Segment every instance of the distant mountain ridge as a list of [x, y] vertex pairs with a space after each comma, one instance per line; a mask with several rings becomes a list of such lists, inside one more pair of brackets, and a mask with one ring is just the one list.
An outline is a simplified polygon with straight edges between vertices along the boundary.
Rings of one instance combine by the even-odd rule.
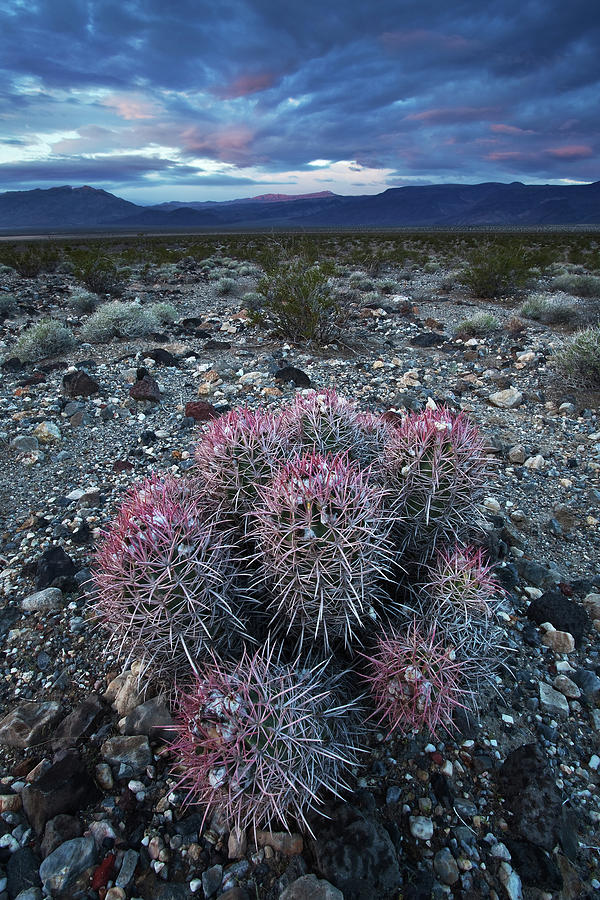
[[0, 194], [0, 229], [7, 231], [26, 229], [57, 231], [72, 228], [100, 228], [156, 230], [251, 228], [256, 229], [340, 227], [419, 227], [587, 225], [600, 225], [600, 181], [584, 185], [527, 185], [519, 183], [448, 184], [393, 188], [376, 195], [344, 196], [327, 191], [303, 195], [268, 194], [250, 198], [219, 202], [212, 201], [170, 202], [152, 206], [140, 206], [97, 188], [67, 186], [26, 191], [11, 191]]

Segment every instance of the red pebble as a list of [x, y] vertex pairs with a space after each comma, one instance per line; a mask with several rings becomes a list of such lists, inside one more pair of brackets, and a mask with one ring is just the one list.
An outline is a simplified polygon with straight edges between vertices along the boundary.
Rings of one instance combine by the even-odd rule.
[[98, 890], [102, 887], [106, 886], [109, 881], [113, 879], [115, 872], [115, 863], [116, 857], [114, 853], [109, 853], [100, 864], [95, 871], [92, 879], [91, 886], [92, 890]]

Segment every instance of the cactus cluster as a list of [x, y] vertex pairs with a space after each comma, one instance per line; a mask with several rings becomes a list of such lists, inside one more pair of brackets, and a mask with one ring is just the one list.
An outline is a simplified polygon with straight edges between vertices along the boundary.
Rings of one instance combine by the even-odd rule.
[[121, 657], [143, 659], [147, 675], [178, 686], [178, 738], [171, 748], [187, 795], [224, 812], [232, 825], [240, 828], [298, 821], [308, 826], [307, 813], [318, 808], [324, 789], [338, 794], [368, 737], [369, 721], [385, 722], [390, 735], [452, 728], [453, 713], [461, 707], [476, 707], [480, 683], [492, 672], [499, 652], [493, 605], [499, 591], [481, 550], [468, 543], [476, 538], [478, 502], [485, 482], [485, 446], [475, 426], [464, 416], [439, 407], [403, 417], [362, 412], [355, 403], [329, 391], [301, 393], [277, 412], [239, 408], [206, 423], [196, 450], [194, 470], [184, 479], [154, 477], [130, 493], [104, 538], [96, 561], [97, 608]]

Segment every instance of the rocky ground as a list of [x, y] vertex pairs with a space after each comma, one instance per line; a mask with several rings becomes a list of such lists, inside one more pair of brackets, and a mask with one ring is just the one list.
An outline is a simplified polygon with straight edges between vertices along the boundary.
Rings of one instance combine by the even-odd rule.
[[[557, 379], [550, 363], [562, 335], [534, 322], [515, 329], [512, 298], [485, 305], [504, 327], [486, 337], [457, 339], [454, 327], [482, 306], [459, 287], [444, 290], [439, 274], [415, 273], [388, 296], [348, 294], [349, 316], [341, 342], [317, 351], [291, 347], [250, 323], [238, 296], [254, 284], [242, 277], [237, 296], [219, 297], [199, 269], [191, 265], [156, 281], [129, 281], [125, 299], [167, 300], [176, 305], [179, 319], [160, 336], [77, 347], [65, 357], [18, 365], [10, 352], [19, 330], [42, 315], [64, 316], [73, 276], [52, 274], [29, 280], [5, 270], [0, 285], [18, 298], [18, 313], [5, 321], [0, 397], [1, 449], [0, 700], [5, 716], [0, 723], [0, 899], [54, 897], [93, 898], [227, 898], [353, 900], [364, 898], [591, 898], [600, 892], [600, 661], [597, 642], [600, 625], [600, 423], [597, 396], [580, 394]], [[276, 405], [307, 387], [332, 387], [374, 411], [422, 408], [429, 398], [469, 413], [488, 437], [493, 465], [484, 506], [489, 550], [507, 594], [498, 611], [508, 659], [477, 723], [460, 717], [456, 734], [443, 740], [375, 737], [346, 802], [328, 802], [330, 819], [314, 822], [314, 836], [271, 832], [236, 836], [218, 816], [202, 826], [202, 810], [183, 807], [162, 741], [171, 714], [161, 699], [139, 697], [135, 672], [121, 673], [85, 592], [96, 536], [113, 515], [124, 490], [153, 470], [183, 472], [192, 466], [193, 446], [204, 402], [222, 409], [242, 403]]]

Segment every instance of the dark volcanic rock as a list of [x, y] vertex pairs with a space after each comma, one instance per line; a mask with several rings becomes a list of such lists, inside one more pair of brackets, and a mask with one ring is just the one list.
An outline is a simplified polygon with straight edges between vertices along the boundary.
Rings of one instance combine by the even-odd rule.
[[206, 401], [198, 400], [186, 403], [184, 412], [186, 417], [193, 418], [195, 421], [200, 422], [208, 421], [219, 416], [220, 412], [211, 404]]
[[588, 613], [583, 606], [569, 599], [559, 590], [548, 590], [540, 597], [532, 601], [527, 611], [527, 616], [539, 625], [545, 622], [550, 622], [557, 630], [567, 632], [573, 635], [576, 647], [580, 645], [584, 635], [591, 624]]
[[13, 900], [23, 891], [40, 885], [40, 879], [38, 874], [39, 864], [39, 860], [30, 847], [27, 846], [19, 849], [11, 855], [6, 868], [8, 896]]
[[42, 742], [46, 737], [52, 726], [61, 718], [62, 712], [61, 704], [56, 701], [48, 701], [44, 702], [23, 702], [14, 707], [0, 723], [0, 744], [21, 749], [33, 746]]
[[551, 855], [541, 848], [526, 841], [518, 841], [506, 839], [505, 842], [511, 854], [513, 866], [517, 871], [522, 881], [525, 885], [548, 891], [557, 891], [562, 888], [563, 880], [557, 867]]
[[498, 771], [497, 779], [505, 809], [513, 815], [507, 817], [511, 834], [550, 851], [560, 839], [561, 832], [564, 822], [564, 813], [561, 794], [555, 784], [554, 776], [547, 761], [536, 744], [526, 744], [517, 748], [510, 753]]
[[34, 782], [25, 786], [21, 794], [24, 810], [31, 824], [37, 833], [41, 834], [47, 821], [62, 813], [74, 813], [94, 800], [98, 795], [98, 791], [78, 752], [74, 750], [68, 750], [57, 755], [56, 761]]
[[146, 369], [140, 368], [137, 372], [137, 380], [130, 388], [129, 393], [132, 398], [138, 401], [147, 401], [159, 403], [161, 400], [161, 393], [157, 382], [151, 376]]
[[400, 872], [395, 849], [388, 833], [379, 822], [360, 811], [357, 807], [346, 803], [338, 805], [329, 822], [319, 833], [313, 847], [318, 870], [323, 877], [341, 890], [347, 900], [370, 900], [374, 897], [383, 896], [397, 888], [400, 882]]
[[148, 351], [144, 351], [142, 355], [146, 359], [152, 359], [156, 364], [168, 367], [177, 367], [179, 362], [178, 358], [168, 351], [162, 348], [156, 348]]
[[83, 828], [80, 820], [75, 816], [64, 814], [60, 814], [49, 820], [46, 825], [43, 839], [41, 843], [41, 851], [44, 858], [54, 851], [58, 846], [68, 840], [81, 836]]
[[295, 384], [296, 387], [307, 388], [311, 387], [311, 382], [309, 376], [300, 369], [293, 366], [286, 366], [277, 370], [274, 375], [275, 379], [287, 383], [291, 381]]
[[[70, 581], [73, 577], [76, 571], [75, 564], [68, 554], [61, 547], [53, 546], [46, 550], [38, 560], [36, 574], [36, 590], [42, 590], [50, 586], [61, 586]], [[59, 585], [54, 583], [60, 581]]]
[[446, 335], [434, 332], [423, 332], [414, 336], [410, 341], [411, 346], [421, 348], [427, 348], [440, 345], [446, 341]]
[[51, 746], [54, 751], [75, 747], [78, 741], [88, 733], [104, 710], [98, 695], [91, 695], [78, 705], [58, 726], [53, 735]]
[[100, 387], [97, 381], [86, 372], [81, 369], [76, 371], [68, 372], [63, 376], [62, 383], [62, 390], [65, 395], [72, 398], [77, 397], [86, 397], [98, 392]]

